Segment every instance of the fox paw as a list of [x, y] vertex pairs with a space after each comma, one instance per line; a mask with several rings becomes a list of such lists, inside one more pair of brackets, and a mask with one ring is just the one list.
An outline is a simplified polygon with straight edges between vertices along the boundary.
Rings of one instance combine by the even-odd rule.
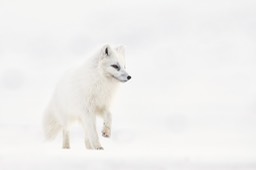
[[104, 129], [102, 131], [102, 136], [108, 138], [111, 136], [111, 132], [110, 128], [104, 127]]
[[96, 150], [104, 150], [104, 148], [102, 147], [97, 147]]
[[70, 147], [68, 146], [64, 146], [61, 148], [66, 149], [70, 149]]

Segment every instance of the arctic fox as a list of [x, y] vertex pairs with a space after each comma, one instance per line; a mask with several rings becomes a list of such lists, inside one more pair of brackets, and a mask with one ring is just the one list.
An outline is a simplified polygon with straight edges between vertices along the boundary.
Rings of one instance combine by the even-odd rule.
[[100, 150], [104, 148], [100, 144], [96, 128], [96, 117], [97, 115], [102, 117], [104, 122], [102, 133], [103, 137], [110, 137], [111, 133], [111, 113], [109, 109], [113, 95], [120, 81], [121, 82], [126, 82], [132, 78], [125, 70], [125, 61], [124, 57], [125, 53], [125, 48], [121, 46], [114, 48], [107, 44], [102, 47], [99, 51], [79, 67], [67, 73], [59, 83], [58, 83], [52, 98], [46, 110], [44, 117], [44, 129], [47, 139], [54, 139], [58, 132], [62, 130], [63, 136], [63, 149], [70, 149], [69, 134], [69, 126], [72, 122], [77, 121], [82, 125], [85, 137], [85, 145], [87, 149], [95, 149]]

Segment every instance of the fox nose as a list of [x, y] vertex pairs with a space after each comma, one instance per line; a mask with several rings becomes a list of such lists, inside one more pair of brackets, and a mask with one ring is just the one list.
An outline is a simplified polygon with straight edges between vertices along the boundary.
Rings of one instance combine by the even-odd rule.
[[131, 78], [131, 76], [127, 76], [127, 79], [130, 80]]

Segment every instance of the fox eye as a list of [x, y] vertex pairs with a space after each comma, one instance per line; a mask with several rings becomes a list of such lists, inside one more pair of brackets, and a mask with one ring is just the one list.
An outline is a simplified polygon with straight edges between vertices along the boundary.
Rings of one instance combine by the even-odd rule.
[[112, 66], [112, 67], [119, 71], [120, 69], [121, 68], [117, 65], [115, 64], [110, 66]]

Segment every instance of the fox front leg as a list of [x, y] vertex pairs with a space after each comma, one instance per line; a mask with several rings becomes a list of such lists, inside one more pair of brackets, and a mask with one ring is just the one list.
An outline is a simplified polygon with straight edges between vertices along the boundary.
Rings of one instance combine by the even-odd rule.
[[111, 131], [112, 117], [110, 112], [108, 111], [104, 113], [103, 118], [104, 123], [103, 124], [102, 136], [108, 138], [111, 136]]
[[63, 129], [63, 144], [62, 148], [65, 149], [70, 149], [70, 145], [69, 132], [67, 129]]
[[96, 129], [96, 119], [95, 114], [90, 114], [89, 112], [86, 116], [82, 117], [81, 122], [84, 129], [85, 135], [85, 144], [87, 149], [90, 149], [103, 150], [103, 148], [100, 143], [99, 140], [98, 135]]

